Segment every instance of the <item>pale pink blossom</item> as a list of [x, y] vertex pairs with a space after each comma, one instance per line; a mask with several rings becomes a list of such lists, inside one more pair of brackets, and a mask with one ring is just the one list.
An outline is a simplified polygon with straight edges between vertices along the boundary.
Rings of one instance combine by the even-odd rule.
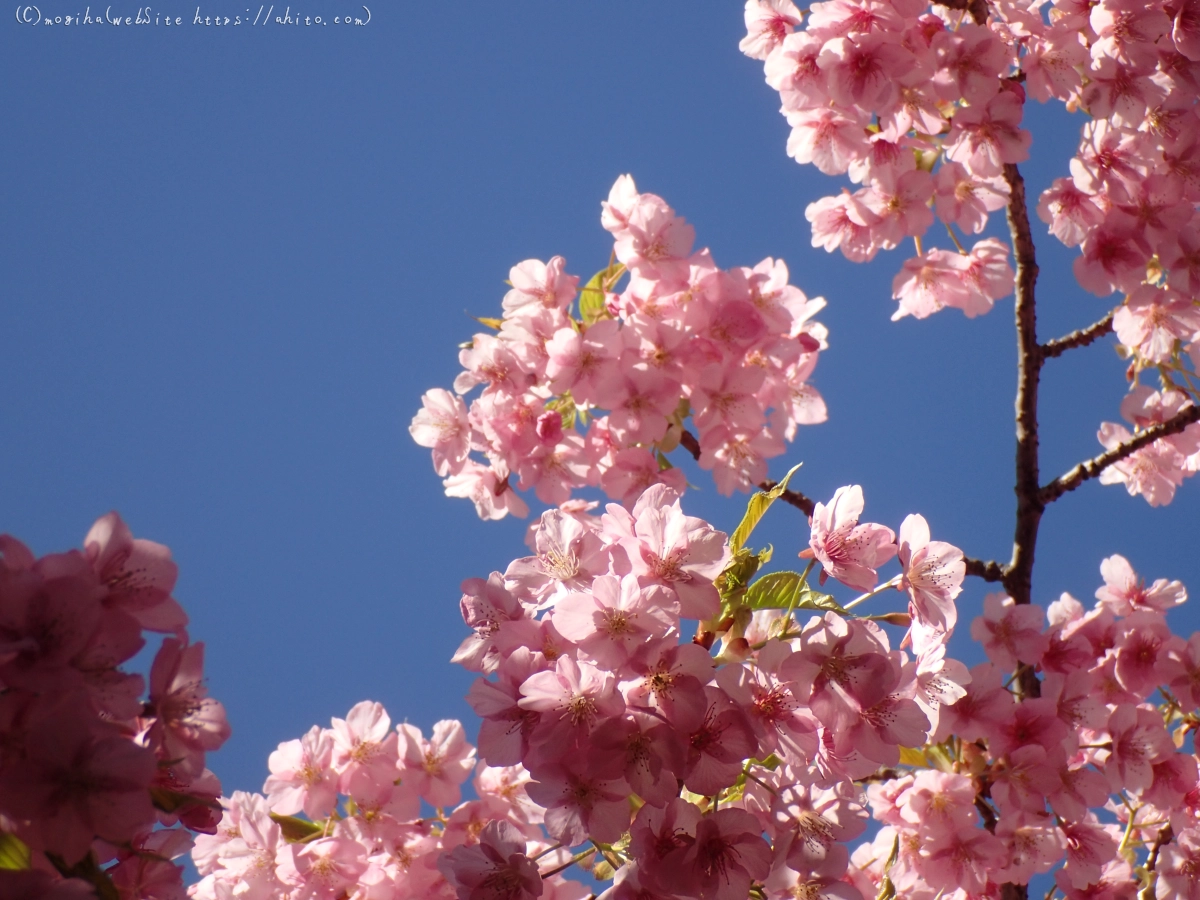
[[948, 634], [954, 628], [957, 618], [954, 601], [960, 592], [965, 573], [962, 551], [946, 542], [931, 541], [928, 524], [921, 515], [908, 515], [901, 525], [898, 538], [898, 554], [902, 569], [901, 589], [908, 591], [911, 604], [910, 610], [914, 615], [914, 635], [919, 632]]
[[838, 489], [828, 506], [817, 502], [813, 513], [809, 546], [816, 558], [823, 566], [822, 578], [829, 575], [855, 589], [870, 591], [878, 581], [877, 568], [896, 555], [895, 534], [884, 526], [872, 523], [858, 524], [864, 505], [862, 490], [857, 484]]
[[899, 307], [892, 316], [893, 322], [909, 315], [922, 319], [948, 306], [966, 308], [971, 298], [971, 292], [963, 278], [971, 263], [967, 255], [931, 248], [922, 255], [908, 259], [893, 280], [893, 298], [899, 300]]
[[1019, 605], [1002, 593], [991, 593], [984, 598], [984, 613], [971, 623], [971, 636], [981, 642], [990, 660], [1000, 667], [1013, 669], [1021, 662], [1031, 666], [1037, 665], [1048, 646], [1048, 639], [1042, 630], [1046, 614], [1041, 607], [1027, 604]]
[[460, 472], [470, 453], [471, 429], [468, 420], [466, 405], [461, 398], [441, 388], [435, 388], [426, 392], [422, 398], [423, 408], [415, 415], [409, 428], [410, 435], [417, 444], [432, 449], [435, 472], [440, 476], [452, 475]]
[[430, 738], [426, 740], [419, 729], [405, 722], [397, 727], [400, 777], [408, 788], [419, 793], [422, 798], [435, 807], [448, 807], [457, 804], [461, 798], [461, 784], [469, 778], [475, 767], [475, 748], [467, 742], [462, 724], [456, 720], [440, 720], [434, 724]]
[[446, 496], [470, 498], [475, 505], [478, 515], [484, 520], [497, 520], [505, 517], [510, 512], [521, 518], [528, 516], [528, 507], [510, 486], [508, 467], [502, 462], [493, 462], [491, 466], [485, 466], [468, 459], [461, 471], [444, 479]]
[[714, 614], [719, 603], [719, 597], [713, 581], [725, 566], [729, 554], [726, 535], [702, 520], [683, 514], [678, 494], [665, 485], [654, 485], [645, 492], [630, 512], [612, 503], [603, 519], [606, 531], [627, 553], [633, 571], [642, 586], [661, 585], [673, 592], [679, 604], [679, 613], [686, 618], [704, 619]]
[[772, 53], [801, 22], [801, 14], [790, 0], [747, 0], [744, 13], [747, 35], [739, 42], [739, 49], [748, 57], [765, 60], [769, 58]]
[[579, 277], [564, 273], [565, 259], [556, 255], [547, 264], [535, 259], [525, 261], [511, 268], [509, 278], [512, 288], [505, 296], [502, 304], [507, 316], [517, 313], [524, 314], [542, 308], [564, 309], [575, 296]]
[[274, 811], [284, 815], [291, 815], [302, 811], [311, 819], [316, 820], [329, 814], [337, 804], [338, 776], [332, 767], [334, 745], [332, 732], [315, 725], [301, 739], [283, 742], [269, 755], [268, 764], [271, 773], [263, 787]]

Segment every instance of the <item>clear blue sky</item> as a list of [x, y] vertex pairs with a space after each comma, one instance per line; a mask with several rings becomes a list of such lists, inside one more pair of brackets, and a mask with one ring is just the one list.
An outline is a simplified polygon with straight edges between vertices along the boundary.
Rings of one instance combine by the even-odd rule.
[[[904, 259], [896, 252], [859, 267], [811, 248], [804, 205], [842, 185], [785, 157], [786, 127], [758, 63], [740, 56], [741, 4], [672, 2], [391, 3], [363, 27], [30, 27], [4, 13], [0, 36], [4, 134], [0, 141], [0, 526], [44, 552], [76, 545], [96, 516], [117, 508], [137, 534], [170, 544], [182, 569], [177, 592], [208, 652], [211, 691], [227, 705], [235, 736], [211, 761], [229, 790], [259, 788], [270, 749], [368, 697], [425, 729], [442, 716], [466, 717], [467, 674], [446, 662], [465, 632], [457, 613], [458, 584], [521, 555], [524, 522], [480, 523], [467, 501], [445, 499], [427, 457], [405, 430], [424, 390], [452, 383], [458, 344], [473, 332], [467, 313], [495, 316], [511, 264], [561, 253], [585, 277], [607, 262], [610, 245], [598, 222], [600, 200], [623, 171], [674, 205], [725, 267], [782, 256], [802, 289], [826, 297], [831, 346], [813, 378], [829, 402], [831, 422], [805, 431], [772, 473], [805, 461], [796, 485], [819, 499], [851, 481], [864, 485], [869, 518], [897, 527], [906, 512], [923, 512], [935, 534], [977, 556], [1007, 558], [1012, 541], [1012, 301], [972, 323], [951, 310], [925, 321], [891, 322], [890, 281]], [[1145, 577], [1179, 577], [1200, 591], [1194, 481], [1164, 511], [1091, 483], [1054, 506], [1044, 520], [1034, 596], [1045, 605], [1067, 589], [1089, 604], [1103, 556], [1122, 551]], [[1117, 417], [1124, 367], [1107, 341], [1049, 364], [1044, 376], [1043, 457], [1047, 477], [1098, 451], [1097, 424]], [[1070, 280], [1070, 253], [1042, 237], [1041, 335], [1048, 338], [1098, 319], [1107, 307]], [[1064, 170], [1080, 123], [1031, 104], [1036, 163], [1025, 167], [1033, 195]], [[731, 529], [745, 501], [720, 499], [704, 474], [685, 506]], [[774, 509], [763, 530], [782, 558], [807, 540], [798, 512]], [[313, 0], [295, 10], [328, 18], [357, 8], [342, 0]], [[961, 601], [964, 624], [976, 614], [985, 586], [972, 581]], [[43, 0], [43, 14], [84, 12], [78, 0]], [[203, 14], [242, 14], [237, 2], [203, 2]], [[169, 2], [153, 10], [192, 19], [196, 6]], [[1189, 611], [1176, 617], [1176, 629], [1190, 634], [1198, 618]]]

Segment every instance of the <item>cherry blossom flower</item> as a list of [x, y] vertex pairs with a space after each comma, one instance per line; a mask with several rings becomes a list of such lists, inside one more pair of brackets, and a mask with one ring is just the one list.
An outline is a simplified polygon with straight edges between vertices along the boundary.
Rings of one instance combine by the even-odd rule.
[[864, 506], [861, 486], [856, 485], [839, 488], [828, 506], [817, 502], [812, 518], [810, 547], [816, 558], [824, 567], [822, 577], [828, 574], [851, 587], [866, 591], [874, 587], [878, 578], [876, 569], [896, 554], [895, 534], [884, 526], [871, 523], [858, 525]]

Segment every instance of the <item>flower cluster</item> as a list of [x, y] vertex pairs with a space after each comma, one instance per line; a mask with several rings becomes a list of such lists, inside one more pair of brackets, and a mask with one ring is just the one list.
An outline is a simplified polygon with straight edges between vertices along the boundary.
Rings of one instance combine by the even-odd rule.
[[[880, 891], [886, 884], [904, 897], [998, 897], [1003, 883], [1024, 884], [1036, 875], [1053, 871], [1054, 887], [1066, 898], [1192, 897], [1200, 887], [1200, 800], [1196, 755], [1182, 748], [1186, 734], [1200, 725], [1200, 634], [1187, 641], [1170, 633], [1163, 614], [1187, 599], [1182, 584], [1161, 579], [1146, 587], [1123, 557], [1113, 555], [1100, 566], [1104, 582], [1090, 611], [1067, 593], [1046, 610], [1030, 605], [1018, 606], [1002, 594], [989, 595], [971, 629], [990, 659], [972, 669], [967, 694], [945, 710], [931, 742], [915, 759], [918, 768], [870, 785], [868, 795], [874, 817], [885, 824], [873, 840], [853, 851], [851, 880], [863, 893]], [[1002, 676], [1016, 667], [1040, 672], [1039, 693], [1014, 694]]]
[[[861, 263], [914, 237], [917, 250], [894, 279], [895, 319], [910, 315], [921, 319], [946, 307], [956, 307], [970, 317], [985, 313], [1014, 287], [1007, 246], [994, 238], [979, 240], [968, 253], [952, 229], [971, 235], [984, 231], [990, 213], [1006, 206], [1010, 193], [1003, 166], [1027, 159], [1031, 138], [1020, 126], [1025, 93], [1020, 84], [1007, 77], [1015, 65], [1011, 24], [997, 19], [991, 28], [964, 20], [965, 10], [955, 12], [917, 0], [888, 3], [835, 0], [813, 4], [802, 29], [802, 15], [789, 0], [747, 0], [745, 17], [749, 33], [740, 46], [745, 54], [764, 61], [767, 83], [779, 93], [791, 131], [787, 152], [800, 163], [811, 163], [827, 175], [845, 174], [862, 187], [813, 202], [805, 211], [813, 232], [813, 246], [840, 250], [847, 258]], [[945, 224], [956, 250], [923, 249], [920, 240], [937, 216]], [[999, 3], [997, 9], [1025, 7], [1031, 4]]]
[[[1200, 363], [1200, 175], [1195, 162], [1200, 141], [1196, 99], [1200, 76], [1200, 20], [1190, 2], [1132, 2], [1128, 0], [1045, 4], [1031, 0], [935, 4], [837, 0], [813, 4], [805, 22], [790, 0], [747, 0], [745, 54], [764, 60], [767, 82], [779, 92], [792, 132], [787, 150], [800, 162], [812, 162], [825, 174], [845, 174], [864, 187], [808, 206], [814, 244], [862, 262], [912, 236], [918, 249], [893, 282], [898, 318], [910, 314], [920, 318], [951, 305], [971, 316], [986, 311], [1013, 286], [1004, 246], [990, 237], [966, 252], [954, 231], [981, 233], [990, 213], [1008, 204], [1012, 187], [1005, 166], [1026, 159], [1031, 136], [1020, 128], [1026, 91], [1042, 102], [1055, 99], [1089, 115], [1067, 177], [1059, 178], [1041, 195], [1036, 212], [1061, 242], [1081, 249], [1073, 269], [1080, 286], [1098, 296], [1125, 295], [1111, 318], [1135, 388], [1122, 413], [1136, 424], [1200, 399], [1195, 374]], [[1154, 505], [1170, 502], [1176, 485], [1196, 471], [1200, 428], [1189, 439], [1159, 440], [1106, 472], [1104, 482], [1122, 484]], [[943, 221], [958, 252], [921, 248], [920, 239], [936, 217]], [[1146, 408], [1136, 376], [1145, 369], [1157, 372], [1162, 390]], [[1106, 422], [1098, 436], [1108, 450], [1132, 436], [1125, 428]]]
[[[382, 704], [363, 701], [327, 728], [315, 726], [301, 738], [282, 743], [269, 759], [270, 774], [260, 795], [238, 792], [222, 802], [226, 811], [214, 836], [197, 839], [193, 859], [203, 879], [189, 890], [195, 900], [287, 898], [291, 900], [421, 900], [461, 896], [490, 900], [541, 896], [547, 900], [581, 900], [588, 892], [583, 886], [555, 874], [571, 857], [547, 841], [541, 827], [542, 811], [527, 795], [528, 774], [519, 766], [495, 768], [478, 764], [458, 720], [436, 722], [428, 739], [410, 723], [393, 726]], [[460, 803], [463, 785], [474, 772], [475, 799]], [[422, 800], [433, 812], [422, 816]]]
[[[188, 642], [186, 614], [171, 595], [178, 574], [167, 547], [134, 537], [115, 512], [98, 520], [85, 538], [85, 549], [36, 558], [23, 543], [0, 534], [0, 843], [6, 862], [0, 869], [0, 895], [83, 897], [182, 897], [182, 868], [171, 861], [189, 851], [192, 831], [213, 832], [219, 815], [220, 783], [205, 765], [207, 751], [218, 749], [231, 733], [221, 703], [207, 696], [203, 681], [203, 644]], [[121, 668], [144, 647], [146, 631], [166, 634], [150, 668], [149, 679]]]
[[[785, 263], [768, 258], [753, 268], [718, 269], [707, 249], [693, 252], [694, 230], [658, 196], [639, 193], [629, 175], [620, 177], [603, 206], [602, 224], [612, 234], [614, 263], [578, 290], [578, 278], [564, 272], [564, 259], [528, 260], [512, 268], [502, 319], [482, 320], [497, 332], [477, 334], [459, 355], [464, 371], [454, 380], [455, 394], [440, 388], [428, 391], [410, 429], [415, 442], [432, 449], [434, 466], [449, 496], [472, 498], [482, 519], [526, 514], [527, 506], [513, 488], [531, 489], [550, 506], [564, 504], [578, 487], [595, 486], [629, 506], [649, 485], [663, 483], [683, 491], [686, 480], [663, 456], [679, 445], [688, 415], [698, 434], [699, 465], [712, 472], [722, 494], [748, 489], [766, 478], [766, 460], [782, 453], [798, 426], [825, 421], [825, 404], [808, 380], [827, 341], [824, 327], [810, 320], [825, 304], [790, 285]], [[468, 407], [460, 397], [479, 384], [483, 391]], [[487, 466], [471, 457], [472, 450], [486, 456]]]
[[[901, 762], [903, 747], [921, 746], [938, 726], [942, 708], [964, 694], [968, 670], [944, 655], [965, 568], [960, 550], [931, 539], [924, 519], [910, 515], [897, 534], [883, 525], [860, 522], [864, 499], [857, 485], [840, 489], [830, 503], [815, 506], [806, 573], [777, 572], [749, 581], [769, 553], [752, 553], [742, 545], [762, 509], [754, 504], [733, 540], [681, 510], [679, 495], [666, 485], [654, 485], [628, 510], [614, 502], [599, 517], [548, 510], [535, 531], [536, 556], [515, 560], [504, 573], [463, 582], [462, 615], [473, 630], [454, 659], [483, 675], [467, 695], [480, 718], [479, 753], [491, 765], [523, 765], [532, 777], [527, 794], [544, 808], [544, 827], [564, 847], [591, 843], [604, 857], [593, 873], [616, 874], [610, 900], [687, 897], [741, 900], [755, 883], [774, 896], [834, 895], [859, 900], [846, 877], [850, 841], [862, 834], [868, 818], [858, 781]], [[909, 612], [885, 615], [881, 620], [906, 625], [915, 658], [893, 646], [880, 622], [858, 617], [806, 584], [818, 561], [822, 574], [866, 593], [847, 608], [891, 587], [907, 592]], [[902, 573], [879, 586], [878, 569], [898, 556]], [[684, 619], [702, 620], [694, 642], [681, 642]], [[802, 626], [791, 615], [797, 607], [821, 612]]]
[[[1105, 469], [1098, 478], [1103, 484], [1123, 483], [1130, 495], [1142, 495], [1152, 507], [1171, 503], [1176, 489], [1184, 479], [1200, 471], [1200, 423], [1193, 423], [1178, 434], [1158, 439]], [[1175, 389], [1155, 391], [1145, 385], [1135, 385], [1122, 401], [1120, 409], [1122, 416], [1138, 430], [1165, 422], [1193, 404], [1187, 395]], [[1127, 428], [1119, 424], [1107, 422], [1100, 427], [1098, 438], [1108, 451], [1118, 447], [1133, 437]]]

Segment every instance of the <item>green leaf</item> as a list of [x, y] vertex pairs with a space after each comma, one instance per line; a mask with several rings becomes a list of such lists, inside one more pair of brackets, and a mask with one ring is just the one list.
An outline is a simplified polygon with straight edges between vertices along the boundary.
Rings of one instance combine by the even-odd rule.
[[28, 846], [14, 835], [6, 833], [0, 833], [0, 870], [27, 870], [31, 868], [31, 852]]
[[613, 290], [626, 270], [623, 264], [611, 261], [609, 266], [594, 275], [580, 291], [579, 302], [580, 317], [585, 327], [589, 326], [599, 320], [611, 318], [605, 303], [606, 293]]
[[798, 464], [785, 475], [783, 479], [768, 492], [757, 491], [750, 499], [745, 515], [731, 536], [729, 542], [731, 550], [735, 552], [743, 547], [754, 529], [775, 500], [783, 494], [789, 480], [802, 464]]
[[744, 589], [746, 585], [762, 565], [758, 556], [745, 549], [740, 549], [734, 553], [730, 562], [716, 580], [715, 583], [722, 598], [728, 600]]
[[803, 575], [796, 572], [786, 571], [769, 573], [751, 584], [746, 591], [744, 603], [747, 607], [754, 609], [780, 609], [797, 608], [822, 611], [832, 611], [845, 614], [845, 610], [829, 595], [814, 591], [805, 584]]
[[278, 824], [285, 839], [292, 843], [306, 841], [322, 831], [322, 826], [304, 819], [270, 812], [270, 818]]
[[579, 302], [580, 316], [585, 326], [589, 326], [602, 319], [611, 318], [607, 310], [605, 302], [605, 278], [610, 271], [606, 269], [593, 276], [580, 291]]

